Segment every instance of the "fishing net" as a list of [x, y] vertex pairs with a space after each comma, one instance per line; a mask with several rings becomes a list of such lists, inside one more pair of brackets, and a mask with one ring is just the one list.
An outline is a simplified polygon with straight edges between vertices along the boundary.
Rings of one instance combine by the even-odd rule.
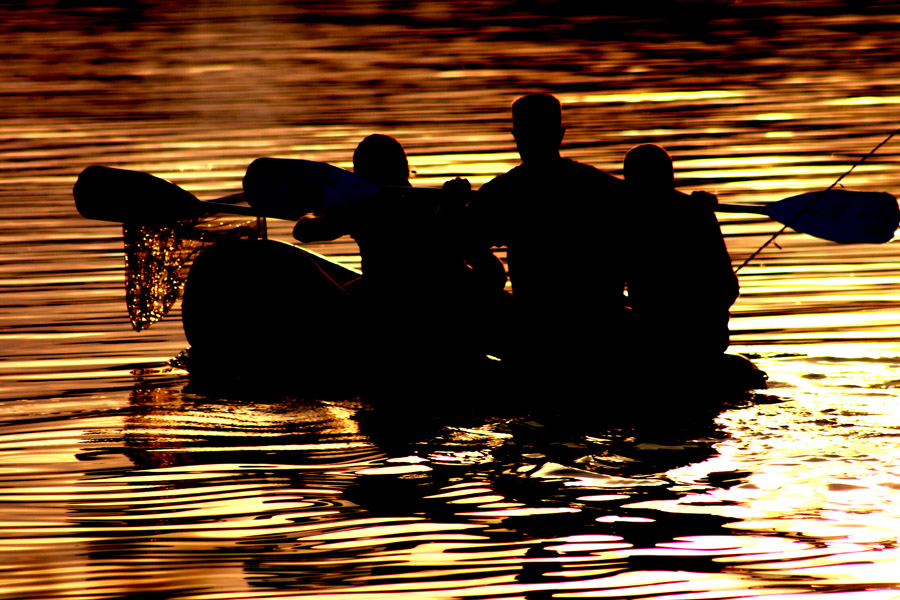
[[123, 225], [126, 262], [126, 302], [133, 329], [140, 332], [165, 316], [177, 300], [186, 280], [193, 260], [203, 249], [217, 242], [227, 239], [254, 239], [260, 236], [255, 218], [218, 216], [164, 225]]

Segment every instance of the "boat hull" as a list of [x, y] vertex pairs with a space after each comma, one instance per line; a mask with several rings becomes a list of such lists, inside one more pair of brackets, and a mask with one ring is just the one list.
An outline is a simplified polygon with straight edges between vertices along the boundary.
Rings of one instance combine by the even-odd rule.
[[[689, 387], [695, 395], [700, 389], [713, 394], [737, 394], [766, 387], [766, 375], [744, 356], [727, 354], [702, 364], [663, 357], [628, 361], [614, 366], [578, 362], [578, 372], [561, 374], [534, 361], [519, 370], [514, 362], [486, 356], [483, 348], [453, 346], [450, 353], [445, 340], [425, 334], [421, 321], [396, 325], [381, 312], [372, 309], [359, 285], [359, 273], [294, 245], [268, 240], [233, 240], [209, 247], [196, 259], [185, 286], [182, 307], [183, 327], [191, 348], [182, 361], [193, 378], [232, 387], [237, 381], [252, 387], [275, 386], [321, 394], [324, 390], [367, 391], [373, 395], [400, 398], [400, 387], [416, 398], [437, 393], [446, 396], [483, 397], [514, 396], [516, 404], [529, 396], [539, 399], [562, 393], [573, 397], [602, 388], [612, 395], [635, 391], [649, 382]], [[403, 311], [394, 311], [390, 318], [398, 320]], [[403, 345], [413, 338], [417, 343]]]

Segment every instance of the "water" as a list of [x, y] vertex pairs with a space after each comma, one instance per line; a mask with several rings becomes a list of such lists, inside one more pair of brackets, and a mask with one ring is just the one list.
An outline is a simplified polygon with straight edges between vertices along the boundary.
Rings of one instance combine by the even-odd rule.
[[[615, 397], [600, 383], [591, 402], [633, 401], [650, 395], [686, 404], [683, 423], [621, 425], [585, 421], [579, 410], [553, 424], [522, 418], [429, 422], [360, 418], [360, 400], [212, 395], [197, 389], [166, 362], [186, 346], [177, 309], [141, 334], [132, 332], [125, 308], [121, 227], [83, 219], [75, 213], [70, 190], [79, 171], [91, 164], [125, 167], [167, 177], [207, 200], [238, 191], [245, 167], [258, 155], [304, 158], [348, 166], [357, 141], [376, 130], [396, 137], [406, 146], [418, 185], [435, 185], [458, 174], [478, 185], [517, 163], [509, 134], [508, 105], [522, 92], [551, 91], [565, 101], [567, 155], [616, 173], [628, 148], [652, 140], [673, 153], [681, 188], [711, 190], [728, 202], [764, 202], [828, 186], [900, 125], [892, 121], [900, 78], [897, 7], [887, 3], [705, 3], [675, 2], [611, 13], [564, 3], [336, 2], [241, 3], [225, 1], [193, 3], [9, 3], [0, 8], [5, 60], [0, 61], [0, 412], [0, 597], [9, 598], [489, 598], [735, 598], [818, 594], [865, 599], [899, 598], [900, 383], [899, 282], [895, 246], [840, 246], [788, 232], [740, 273], [742, 294], [734, 309], [734, 349], [749, 354], [770, 376], [770, 389], [709, 418], [690, 418], [691, 379], [658, 387], [635, 381], [632, 398]], [[896, 192], [899, 139], [890, 141], [841, 183], [850, 189]], [[755, 216], [720, 216], [736, 267], [778, 228]], [[359, 264], [352, 241], [314, 246], [349, 266]], [[269, 223], [273, 237], [290, 240], [290, 224]], [[236, 306], [233, 327], [253, 323]], [[590, 267], [604, 257], [570, 257]], [[677, 248], [661, 260], [678, 266]]]

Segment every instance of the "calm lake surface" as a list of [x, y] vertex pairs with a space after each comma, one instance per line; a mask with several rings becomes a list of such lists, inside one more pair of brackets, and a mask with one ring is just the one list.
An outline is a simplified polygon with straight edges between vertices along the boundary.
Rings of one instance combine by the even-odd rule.
[[[626, 396], [598, 379], [594, 397], [547, 399], [571, 405], [571, 427], [518, 417], [424, 427], [359, 420], [360, 399], [254, 395], [226, 398], [193, 390], [185, 373], [166, 364], [186, 346], [177, 305], [166, 319], [137, 334], [125, 309], [122, 227], [79, 217], [70, 194], [79, 171], [94, 163], [166, 177], [206, 200], [237, 192], [246, 166], [259, 155], [304, 158], [348, 167], [356, 143], [373, 131], [395, 136], [408, 150], [417, 185], [436, 185], [460, 175], [479, 185], [517, 164], [507, 109], [523, 92], [551, 91], [564, 102], [567, 155], [618, 175], [627, 149], [645, 141], [664, 145], [674, 155], [680, 189], [712, 191], [726, 202], [765, 202], [827, 187], [900, 126], [900, 6], [887, 2], [664, 2], [607, 12], [597, 3], [505, 2], [232, 1], [48, 2], [0, 4], [0, 111], [0, 598], [168, 598], [213, 600], [271, 598], [658, 598], [691, 600], [826, 594], [836, 598], [900, 599], [900, 262], [896, 245], [839, 245], [788, 232], [739, 273], [743, 293], [733, 309], [733, 349], [751, 356], [770, 375], [770, 388], [707, 419], [691, 418], [692, 381], [656, 382], [653, 360]], [[626, 427], [584, 420], [578, 406], [662, 399], [684, 405], [684, 422]], [[900, 136], [889, 141], [841, 182], [847, 189], [900, 192]], [[761, 217], [719, 215], [736, 268], [780, 226]], [[356, 245], [344, 238], [314, 249], [357, 267]], [[584, 263], [586, 274], [606, 256], [569, 256], [558, 247], [559, 256]], [[269, 221], [271, 238], [289, 240], [291, 224]], [[232, 327], [252, 327], [253, 317], [235, 305]], [[678, 247], [658, 260], [678, 269]], [[648, 215], [647, 232], [667, 226]]]

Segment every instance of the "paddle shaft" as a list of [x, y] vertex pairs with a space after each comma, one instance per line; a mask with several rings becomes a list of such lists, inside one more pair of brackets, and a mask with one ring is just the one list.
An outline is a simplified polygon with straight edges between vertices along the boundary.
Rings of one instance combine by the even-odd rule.
[[[844, 173], [833, 182], [823, 193], [829, 192], [836, 186], [858, 166], [875, 153], [891, 139], [900, 132], [900, 127], [881, 141], [865, 155], [852, 165], [849, 170]], [[744, 261], [736, 270], [737, 272], [747, 265], [767, 247], [771, 244], [789, 227], [794, 223], [784, 223], [782, 228], [774, 234], [748, 257]], [[805, 208], [805, 209], [796, 215], [795, 219], [800, 217], [817, 202], [814, 198]]]
[[256, 217], [257, 221], [257, 233], [260, 239], [268, 239], [268, 230], [266, 221], [267, 217], [259, 210], [253, 207], [234, 204], [233, 203], [245, 201], [245, 194], [241, 192], [210, 201], [202, 201], [198, 200], [202, 205], [208, 207], [210, 212], [235, 214]]
[[713, 208], [715, 212], [753, 214], [757, 214], [773, 218], [769, 215], [767, 205], [732, 204], [724, 204], [718, 203]]
[[[437, 201], [441, 194], [446, 194], [447, 192], [440, 188], [422, 188], [412, 187], [382, 186], [382, 189], [389, 191], [393, 194], [412, 196], [420, 196], [424, 199], [433, 200]], [[720, 203], [711, 207], [716, 212], [733, 213], [756, 214], [765, 216], [777, 220], [770, 216], [767, 205], [739, 204], [724, 204]], [[685, 198], [689, 199], [691, 195], [676, 191], [675, 193]], [[478, 194], [473, 189], [472, 191], [460, 192], [466, 195]]]
[[[283, 159], [259, 159], [253, 163], [266, 169], [255, 168], [250, 193], [245, 176], [245, 192], [210, 201], [202, 201], [173, 183], [145, 173], [99, 166], [88, 167], [80, 175], [73, 190], [76, 207], [85, 218], [132, 224], [162, 224], [193, 219], [216, 213], [228, 213], [256, 217], [263, 228], [265, 218], [272, 217], [295, 221], [307, 213], [323, 214], [350, 205], [355, 201], [387, 202], [408, 200], [426, 202], [437, 210], [444, 201], [460, 208], [475, 193], [461, 185], [457, 189], [398, 187], [378, 187], [351, 173], [324, 163]], [[816, 203], [829, 205], [822, 215], [803, 214], [798, 217], [798, 209], [807, 214], [810, 203], [804, 194], [765, 205], [735, 205], [707, 203], [715, 211], [759, 214], [791, 226], [799, 232], [842, 243], [880, 243], [892, 239], [900, 219], [896, 199], [888, 195], [843, 191], [815, 193]], [[320, 177], [312, 192], [315, 202], [304, 202], [303, 175], [321, 175], [324, 168], [326, 177]], [[677, 201], [705, 203], [675, 190]], [[271, 185], [262, 185], [261, 176], [272, 176]], [[852, 198], [836, 198], [838, 194], [856, 195]], [[246, 199], [251, 206], [235, 204]], [[268, 193], [272, 193], [273, 202], [267, 201]], [[864, 195], [869, 201], [861, 202]]]
[[203, 205], [209, 208], [210, 212], [218, 212], [260, 217], [267, 217], [262, 212], [252, 207], [234, 204], [230, 202], [240, 202], [245, 198], [243, 193], [235, 194], [209, 201], [198, 201]]
[[[272, 215], [264, 215], [261, 210], [248, 206], [234, 204], [230, 202], [241, 202], [245, 197], [245, 193], [239, 193], [207, 201], [198, 201], [209, 208], [210, 212], [217, 212], [260, 217], [266, 217]], [[393, 186], [383, 186], [382, 189], [394, 195], [402, 197], [419, 197], [424, 200], [437, 201], [448, 193], [440, 188], [406, 187]], [[765, 216], [778, 221], [769, 215], [767, 205], [719, 203], [712, 207], [715, 212], [747, 214], [755, 214]], [[474, 191], [462, 192], [467, 196], [478, 193]]]
[[[458, 201], [465, 201], [473, 191], [465, 189], [465, 185], [453, 186], [449, 189], [437, 188], [416, 188], [408, 186], [378, 186], [349, 171], [324, 163], [309, 160], [264, 157], [252, 161], [242, 182], [249, 204], [263, 211], [266, 215], [293, 220], [310, 213], [320, 215], [375, 197], [380, 201], [391, 201], [413, 199], [433, 202], [437, 209], [446, 193], [455, 194]], [[766, 205], [716, 205], [714, 201], [708, 203], [712, 209], [721, 212], [737, 212], [763, 215], [780, 223], [792, 224], [797, 220], [795, 212], [786, 219], [785, 206], [778, 202]], [[705, 200], [672, 190], [678, 201], [706, 204]]]

